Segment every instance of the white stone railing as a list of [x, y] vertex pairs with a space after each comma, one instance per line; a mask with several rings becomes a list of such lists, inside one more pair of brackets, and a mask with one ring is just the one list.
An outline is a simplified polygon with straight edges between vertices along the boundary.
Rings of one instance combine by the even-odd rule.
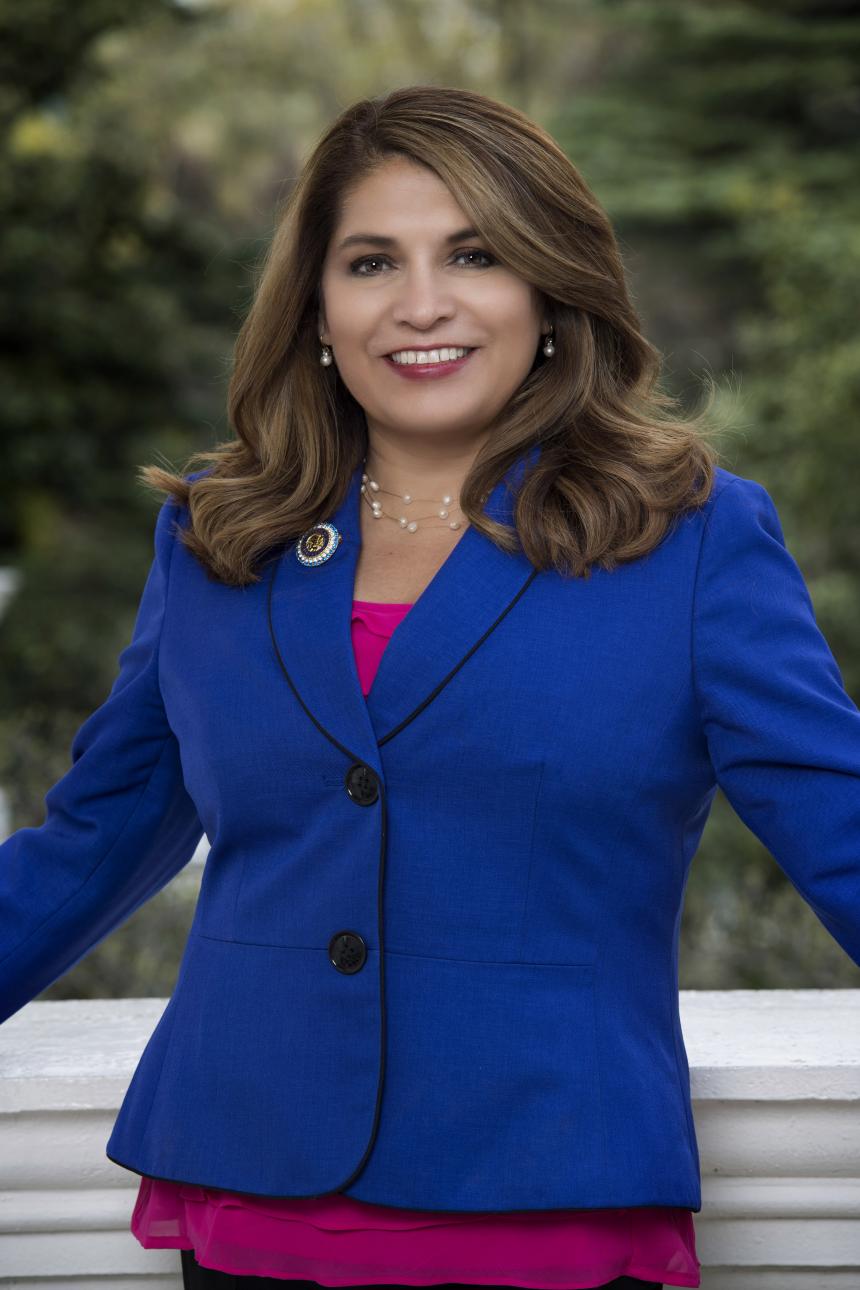
[[[860, 1290], [860, 989], [681, 991], [681, 1017], [691, 1072], [694, 1113], [701, 1157], [703, 1209], [695, 1218], [703, 1290]], [[143, 1249], [128, 1230], [139, 1178], [109, 1161], [103, 1151], [136, 1062], [167, 1001], [163, 999], [33, 1002], [0, 1026], [0, 1287], [118, 1290], [179, 1290], [181, 1279], [178, 1251]]]

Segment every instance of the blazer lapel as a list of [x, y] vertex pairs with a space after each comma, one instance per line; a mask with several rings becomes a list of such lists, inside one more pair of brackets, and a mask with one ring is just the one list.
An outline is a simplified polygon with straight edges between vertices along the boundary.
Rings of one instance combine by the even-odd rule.
[[[309, 717], [348, 755], [381, 770], [377, 749], [434, 697], [460, 666], [469, 667], [469, 657], [521, 596], [538, 571], [521, 551], [510, 555], [470, 525], [388, 641], [367, 699], [362, 692], [352, 647], [351, 616], [355, 576], [360, 546], [361, 466], [359, 462], [342, 503], [328, 519], [340, 532], [340, 541], [331, 558], [314, 567], [301, 564], [293, 541], [273, 565], [267, 596], [271, 637], [282, 677], [290, 684]], [[495, 486], [483, 510], [502, 523], [512, 523], [513, 498], [507, 487], [527, 464], [521, 457]], [[539, 449], [533, 447], [527, 460], [531, 460]]]

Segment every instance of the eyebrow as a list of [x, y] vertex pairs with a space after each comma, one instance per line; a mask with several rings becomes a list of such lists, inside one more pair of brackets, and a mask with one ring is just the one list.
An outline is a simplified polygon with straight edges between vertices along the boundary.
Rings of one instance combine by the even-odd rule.
[[[351, 245], [358, 243], [365, 243], [388, 248], [395, 248], [398, 244], [397, 239], [392, 237], [367, 233], [356, 233], [345, 238], [339, 245], [338, 250], [342, 250]], [[448, 245], [466, 238], [481, 238], [481, 234], [474, 227], [466, 227], [452, 233], [444, 240]]]

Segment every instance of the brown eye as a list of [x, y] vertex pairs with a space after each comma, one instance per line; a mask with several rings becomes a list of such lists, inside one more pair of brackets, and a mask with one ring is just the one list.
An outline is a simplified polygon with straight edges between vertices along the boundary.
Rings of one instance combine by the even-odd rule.
[[[455, 258], [460, 258], [461, 256], [470, 255], [482, 256], [491, 264], [495, 262], [493, 257], [488, 253], [479, 249], [469, 249], [458, 252]], [[478, 265], [474, 267], [490, 267], [488, 266]]]
[[[355, 276], [378, 276], [373, 272], [361, 272], [363, 266], [375, 263], [390, 262], [388, 257], [383, 255], [364, 256], [350, 264], [350, 272]], [[478, 268], [491, 267], [495, 262], [494, 257], [487, 252], [477, 248], [471, 248], [458, 251], [453, 258], [458, 259], [464, 256], [482, 256], [489, 263], [468, 266]]]
[[369, 263], [378, 262], [387, 259], [387, 257], [381, 256], [368, 256], [353, 262], [350, 266], [350, 271], [358, 276], [373, 276], [371, 275], [358, 273], [358, 269], [365, 264]]

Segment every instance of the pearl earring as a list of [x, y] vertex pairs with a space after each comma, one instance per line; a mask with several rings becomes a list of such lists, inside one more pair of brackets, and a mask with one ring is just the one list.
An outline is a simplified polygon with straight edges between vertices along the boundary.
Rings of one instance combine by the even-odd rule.
[[320, 364], [327, 367], [331, 365], [333, 361], [332, 349], [327, 345], [323, 343], [320, 358]]
[[553, 329], [551, 328], [547, 336], [544, 344], [542, 350], [546, 357], [552, 357], [555, 352], [555, 346], [552, 339]]

